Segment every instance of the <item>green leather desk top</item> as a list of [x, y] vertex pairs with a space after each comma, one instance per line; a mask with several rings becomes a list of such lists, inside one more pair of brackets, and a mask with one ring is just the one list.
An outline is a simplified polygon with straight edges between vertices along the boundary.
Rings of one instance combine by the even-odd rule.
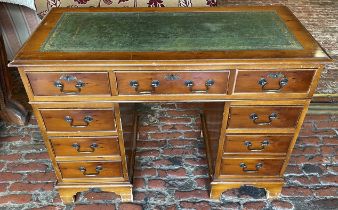
[[62, 15], [55, 28], [49, 33], [48, 37], [39, 50], [45, 52], [89, 52], [93, 51], [126, 52], [181, 51], [215, 51], [238, 50], [302, 50], [302, 46], [288, 29], [276, 12], [272, 11], [238, 11], [236, 12], [196, 12], [192, 13], [184, 12], [149, 12], [145, 13], [139, 12], [125, 12], [121, 13], [103, 12], [67, 12]]

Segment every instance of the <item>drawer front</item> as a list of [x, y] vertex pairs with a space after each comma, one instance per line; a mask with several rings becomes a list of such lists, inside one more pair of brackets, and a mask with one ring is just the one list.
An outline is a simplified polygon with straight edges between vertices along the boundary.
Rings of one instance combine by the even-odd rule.
[[122, 177], [122, 167], [121, 162], [59, 162], [58, 165], [60, 169], [63, 178], [101, 178], [118, 177]]
[[239, 159], [223, 158], [221, 164], [221, 175], [238, 175], [259, 176], [278, 176], [282, 167], [284, 160], [282, 159], [246, 159], [248, 158]]
[[288, 136], [274, 135], [227, 135], [224, 145], [224, 153], [236, 153], [257, 154], [272, 153], [276, 153], [280, 154], [281, 153], [286, 154], [293, 136], [289, 135]]
[[27, 75], [29, 81], [32, 88], [33, 94], [36, 96], [56, 96], [79, 95], [111, 95], [110, 84], [108, 74], [107, 72], [91, 73], [62, 72], [55, 72], [51, 73], [45, 72], [28, 72]]
[[267, 71], [245, 70], [239, 70], [238, 73], [235, 86], [234, 93], [289, 93], [306, 93], [308, 92], [316, 70], [282, 71]]
[[99, 156], [116, 155], [120, 155], [119, 145], [117, 137], [104, 138], [94, 137], [93, 138], [87, 137], [81, 138], [54, 138], [50, 139], [54, 152], [57, 157], [60, 156]]
[[235, 106], [230, 108], [230, 118], [228, 121], [228, 128], [295, 128], [298, 122], [299, 117], [302, 111], [303, 107], [285, 106]]
[[106, 110], [90, 109], [41, 109], [40, 112], [46, 127], [47, 131], [92, 131], [115, 131], [116, 129], [115, 121], [114, 110], [110, 109]]
[[217, 72], [131, 72], [118, 72], [116, 73], [118, 89], [119, 94], [131, 95], [148, 94], [226, 94], [228, 85], [229, 71], [219, 71]]

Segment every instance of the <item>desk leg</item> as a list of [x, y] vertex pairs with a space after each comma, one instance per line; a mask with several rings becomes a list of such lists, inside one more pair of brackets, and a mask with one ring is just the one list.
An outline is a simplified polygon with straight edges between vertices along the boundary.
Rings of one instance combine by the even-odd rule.
[[74, 198], [76, 194], [77, 193], [82, 191], [78, 189], [59, 188], [58, 190], [60, 197], [64, 204], [69, 204], [74, 203], [75, 199]]
[[58, 190], [60, 197], [65, 204], [70, 204], [74, 202], [75, 195], [80, 192], [88, 191], [92, 188], [97, 188], [104, 192], [112, 192], [120, 196], [123, 203], [124, 202], [133, 202], [132, 185], [127, 183], [123, 184], [124, 183], [118, 184], [96, 184], [90, 183], [92, 184], [58, 184], [56, 187]]
[[259, 188], [264, 188], [267, 192], [267, 198], [276, 198], [280, 195], [283, 185], [283, 181], [280, 179], [273, 181], [244, 181], [240, 182], [228, 181], [212, 182], [211, 185], [210, 198], [212, 199], [219, 200], [221, 197], [222, 193], [230, 189], [236, 188], [240, 188], [242, 186], [253, 186]]

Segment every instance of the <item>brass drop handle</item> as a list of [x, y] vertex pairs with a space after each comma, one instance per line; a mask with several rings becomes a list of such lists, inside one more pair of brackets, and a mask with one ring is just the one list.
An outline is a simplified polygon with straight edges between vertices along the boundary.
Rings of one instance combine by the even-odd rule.
[[255, 167], [256, 168], [255, 170], [251, 170], [247, 169], [247, 165], [244, 163], [240, 163], [240, 167], [242, 168], [243, 172], [248, 173], [255, 173], [259, 172], [260, 168], [261, 168], [263, 167], [263, 163], [257, 163]]
[[[71, 75], [62, 75], [59, 79], [54, 82], [54, 86], [59, 89], [62, 94], [71, 95], [76, 95], [80, 94], [81, 90], [85, 85], [86, 84], [82, 81], [77, 79], [75, 76]], [[78, 90], [76, 91], [65, 91], [64, 88], [64, 83], [61, 81], [69, 82], [76, 81], [75, 88]]]
[[89, 126], [90, 122], [94, 121], [93, 120], [93, 117], [89, 116], [85, 116], [83, 119], [83, 121], [86, 123], [83, 125], [74, 125], [74, 121], [72, 117], [70, 116], [65, 116], [64, 120], [68, 123], [69, 123], [71, 127], [76, 128], [84, 128]]
[[[279, 87], [276, 89], [270, 89], [266, 88], [266, 86], [268, 83], [267, 79], [265, 78], [261, 78], [258, 82], [259, 86], [260, 85], [263, 92], [279, 92], [282, 88], [288, 84], [288, 78], [284, 77], [282, 77], [281, 79], [280, 77], [279, 83]], [[278, 78], [277, 76], [276, 76], [271, 76], [269, 77]]]
[[96, 165], [95, 171], [97, 172], [93, 173], [87, 173], [87, 169], [85, 167], [81, 166], [79, 169], [83, 174], [84, 176], [93, 177], [98, 176], [103, 169], [103, 167], [99, 165], [97, 167]]
[[278, 117], [277, 113], [273, 113], [275, 112], [271, 113], [268, 117], [268, 121], [264, 122], [258, 122], [259, 116], [255, 113], [250, 114], [249, 118], [257, 125], [262, 126], [266, 125], [270, 125], [274, 119], [277, 119]]
[[188, 87], [191, 93], [208, 93], [210, 87], [214, 85], [215, 81], [211, 79], [207, 79], [209, 80], [206, 80], [205, 85], [206, 89], [204, 90], [193, 90], [194, 82], [191, 80], [186, 80], [185, 82], [185, 86]]
[[129, 84], [133, 89], [134, 87], [135, 92], [137, 92], [139, 94], [150, 94], [155, 93], [157, 87], [159, 87], [160, 83], [160, 81], [158, 80], [152, 80], [151, 85], [150, 83], [151, 90], [147, 91], [140, 91], [139, 88], [139, 84], [137, 80], [132, 80], [132, 82], [131, 80]]
[[76, 149], [78, 153], [88, 154], [91, 153], [95, 152], [95, 149], [99, 146], [95, 143], [92, 143], [89, 148], [91, 149], [89, 150], [81, 150], [81, 146], [77, 143], [73, 143], [75, 144], [72, 144], [72, 147]]
[[270, 144], [268, 140], [265, 140], [261, 142], [261, 144], [260, 148], [252, 148], [252, 143], [249, 141], [245, 141], [244, 144], [247, 148], [250, 151], [254, 152], [258, 152], [262, 151]]

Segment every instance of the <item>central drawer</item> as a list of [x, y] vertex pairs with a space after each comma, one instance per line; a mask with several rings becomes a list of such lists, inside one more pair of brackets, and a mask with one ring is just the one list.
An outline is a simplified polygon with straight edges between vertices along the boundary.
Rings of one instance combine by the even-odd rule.
[[161, 71], [157, 72], [151, 71], [145, 71], [141, 72], [116, 72], [118, 90], [119, 94], [128, 95], [161, 94], [227, 94], [229, 71], [197, 71], [187, 72], [177, 71], [165, 72]]
[[41, 114], [47, 131], [61, 132], [74, 131], [115, 131], [116, 129], [115, 114], [114, 109], [39, 109]]

